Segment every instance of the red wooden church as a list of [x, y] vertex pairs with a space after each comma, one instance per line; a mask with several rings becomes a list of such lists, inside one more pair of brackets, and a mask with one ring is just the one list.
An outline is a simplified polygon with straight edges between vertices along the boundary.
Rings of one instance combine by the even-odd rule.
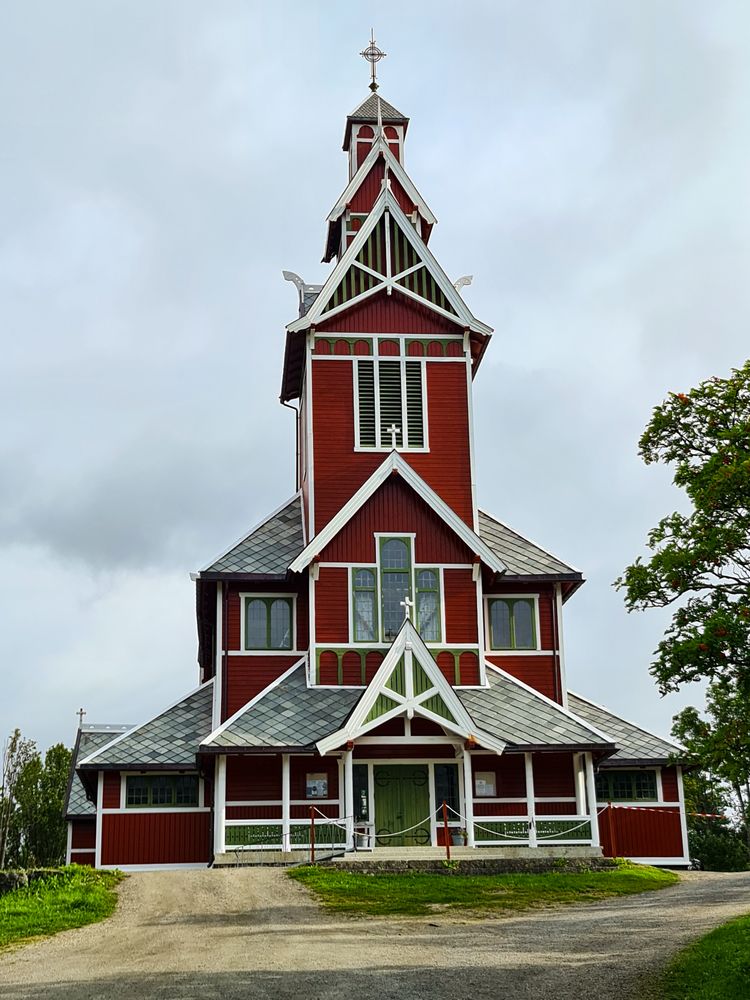
[[492, 331], [474, 315], [429, 248], [436, 218], [404, 168], [408, 118], [379, 96], [374, 79], [370, 95], [347, 117], [344, 138], [349, 180], [327, 218], [324, 260], [332, 265], [326, 284], [312, 286], [287, 273], [299, 291], [299, 316], [287, 327], [280, 400], [297, 408], [297, 490], [275, 512], [196, 574], [199, 686], [139, 727], [81, 726], [68, 798], [69, 858], [103, 868], [200, 866], [276, 852], [290, 860], [309, 847], [313, 820], [318, 844], [339, 852], [439, 846], [448, 837], [470, 849], [555, 854], [617, 854], [664, 864], [686, 864], [687, 844], [680, 767], [672, 763], [676, 747], [567, 689], [563, 637], [564, 608], [584, 581], [580, 572], [526, 539], [480, 507], [475, 493], [472, 393]]

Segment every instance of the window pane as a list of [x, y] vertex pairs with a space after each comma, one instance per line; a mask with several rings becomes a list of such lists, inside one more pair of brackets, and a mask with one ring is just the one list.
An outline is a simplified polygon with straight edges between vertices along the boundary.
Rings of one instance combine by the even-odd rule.
[[[456, 764], [434, 764], [435, 782], [435, 797], [437, 806], [441, 807], [444, 800], [451, 809], [459, 811], [460, 807], [458, 792], [458, 770]], [[454, 814], [449, 813], [449, 822], [459, 818]]]
[[635, 798], [641, 800], [657, 800], [656, 777], [654, 772], [648, 771], [634, 773], [634, 778]]
[[373, 571], [367, 570], [356, 570], [354, 576], [354, 586], [357, 588], [374, 589], [375, 585], [375, 575]]
[[375, 626], [375, 591], [355, 591], [353, 599], [354, 609], [354, 637], [356, 641], [376, 641]]
[[531, 602], [522, 600], [513, 602], [514, 634], [514, 648], [523, 649], [529, 649], [535, 647], [534, 637], [533, 614], [532, 606]]
[[170, 805], [174, 802], [173, 792], [174, 792], [172, 779], [168, 777], [157, 777], [150, 779], [151, 785], [151, 802], [153, 806], [166, 805]]
[[610, 792], [608, 778], [606, 774], [599, 773], [595, 775], [596, 795], [598, 801], [607, 801], [610, 797]]
[[419, 591], [417, 595], [417, 628], [423, 640], [427, 642], [438, 642], [440, 637], [439, 607], [438, 596], [435, 592], [429, 592]]
[[175, 804], [186, 806], [198, 806], [198, 778], [194, 775], [179, 776], [175, 780]]
[[437, 573], [431, 570], [422, 570], [417, 573], [417, 588], [423, 590], [437, 590], [438, 588]]
[[401, 539], [390, 539], [382, 545], [381, 554], [381, 565], [383, 569], [409, 569], [409, 549], [406, 543]]
[[387, 642], [395, 638], [404, 621], [405, 615], [405, 609], [401, 604], [410, 593], [409, 573], [387, 572], [382, 575], [382, 606], [384, 637]]
[[126, 806], [144, 806], [148, 805], [148, 784], [146, 778], [136, 777], [128, 777], [126, 780]]
[[501, 600], [495, 600], [490, 603], [490, 617], [491, 647], [497, 649], [506, 648], [510, 648], [511, 644], [510, 621], [510, 612], [508, 602]]
[[613, 799], [622, 800], [632, 799], [632, 772], [614, 772], [611, 781]]
[[246, 612], [246, 648], [253, 649], [267, 648], [267, 606], [264, 601], [257, 599], [247, 601]]
[[292, 645], [291, 638], [291, 613], [290, 602], [286, 600], [274, 600], [271, 605], [271, 649], [291, 649]]

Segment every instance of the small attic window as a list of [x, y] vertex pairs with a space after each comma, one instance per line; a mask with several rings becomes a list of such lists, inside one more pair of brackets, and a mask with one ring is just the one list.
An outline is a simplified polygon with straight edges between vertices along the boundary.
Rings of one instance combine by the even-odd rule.
[[244, 627], [243, 631], [244, 649], [248, 651], [271, 650], [284, 650], [293, 648], [293, 598], [289, 596], [258, 596], [244, 595]]

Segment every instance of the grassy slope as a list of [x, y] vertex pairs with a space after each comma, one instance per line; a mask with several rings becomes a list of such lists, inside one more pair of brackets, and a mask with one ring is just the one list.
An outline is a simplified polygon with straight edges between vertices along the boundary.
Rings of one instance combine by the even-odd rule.
[[677, 956], [668, 967], [659, 984], [658, 996], [666, 1000], [746, 1000], [750, 993], [750, 916], [745, 916], [724, 925], [700, 939]]
[[89, 868], [73, 865], [61, 870], [59, 875], [36, 882], [27, 888], [16, 890], [0, 896], [0, 948], [35, 937], [52, 935], [62, 930], [78, 927], [103, 919], [113, 912], [117, 899], [114, 887], [122, 876], [116, 872], [95, 871]]
[[678, 877], [673, 873], [644, 866], [625, 864], [615, 870], [598, 872], [468, 876], [464, 875], [413, 873], [372, 875], [337, 871], [334, 867], [303, 867], [290, 870], [289, 875], [313, 891], [327, 908], [333, 911], [374, 915], [425, 915], [441, 909], [457, 909], [487, 911], [513, 911], [554, 904], [590, 902], [604, 898], [663, 888], [676, 882]]

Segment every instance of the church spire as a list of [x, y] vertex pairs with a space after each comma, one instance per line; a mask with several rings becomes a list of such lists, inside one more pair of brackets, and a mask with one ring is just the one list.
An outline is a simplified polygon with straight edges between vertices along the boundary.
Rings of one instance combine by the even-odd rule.
[[378, 87], [376, 69], [376, 65], [382, 58], [386, 57], [386, 53], [379, 48], [376, 43], [374, 33], [374, 29], [371, 29], [371, 37], [369, 45], [359, 54], [370, 63], [371, 71], [371, 81], [369, 86], [373, 93], [377, 92]]

